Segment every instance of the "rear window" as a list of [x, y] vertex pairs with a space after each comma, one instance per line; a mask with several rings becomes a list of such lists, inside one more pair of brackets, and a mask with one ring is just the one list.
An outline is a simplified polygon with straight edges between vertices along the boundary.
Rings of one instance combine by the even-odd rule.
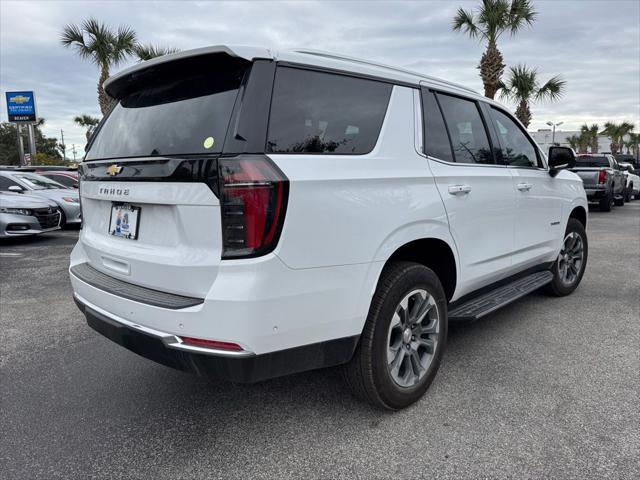
[[578, 156], [576, 160], [576, 165], [584, 167], [609, 167], [610, 165], [608, 158], [604, 156]]
[[196, 57], [163, 65], [141, 73], [132, 81], [136, 84], [126, 86], [120, 99], [99, 130], [86, 156], [87, 160], [110, 158], [188, 154], [220, 153], [238, 91], [248, 64], [229, 57], [224, 58]]
[[268, 134], [267, 151], [277, 153], [365, 154], [370, 152], [376, 144], [384, 118], [392, 89], [391, 85], [377, 81], [321, 72], [292, 68], [280, 67], [277, 71], [273, 94]]

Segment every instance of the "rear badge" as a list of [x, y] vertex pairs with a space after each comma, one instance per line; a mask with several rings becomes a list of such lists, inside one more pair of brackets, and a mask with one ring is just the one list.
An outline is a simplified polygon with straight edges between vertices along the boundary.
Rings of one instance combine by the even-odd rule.
[[113, 164], [106, 169], [106, 173], [110, 176], [114, 176], [120, 173], [121, 172], [123, 167], [116, 165], [118, 164]]

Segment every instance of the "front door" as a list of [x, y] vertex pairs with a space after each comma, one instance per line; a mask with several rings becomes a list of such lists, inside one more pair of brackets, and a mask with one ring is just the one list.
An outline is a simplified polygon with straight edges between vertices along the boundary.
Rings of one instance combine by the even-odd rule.
[[486, 109], [492, 118], [493, 126], [500, 145], [499, 161], [507, 166], [512, 176], [517, 212], [515, 219], [513, 264], [514, 270], [522, 270], [553, 259], [554, 253], [558, 247], [558, 239], [562, 237], [562, 204], [558, 196], [558, 181], [550, 176], [542, 161], [538, 148], [514, 119], [507, 113], [494, 107]]

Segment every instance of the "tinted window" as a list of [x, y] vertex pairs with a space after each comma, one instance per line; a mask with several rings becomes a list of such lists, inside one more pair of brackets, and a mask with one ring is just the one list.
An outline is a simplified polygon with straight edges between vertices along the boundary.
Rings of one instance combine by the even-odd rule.
[[20, 186], [19, 184], [8, 178], [3, 176], [0, 176], [0, 191], [9, 191], [9, 187], [12, 186]]
[[19, 173], [14, 176], [26, 184], [30, 188], [34, 190], [57, 189], [62, 189], [67, 188], [57, 182], [40, 175], [32, 173]]
[[77, 182], [76, 180], [70, 177], [62, 175], [48, 174], [44, 174], [42, 175], [53, 180], [67, 187], [72, 188], [74, 184], [78, 183]]
[[463, 163], [493, 164], [494, 162], [485, 128], [477, 106], [475, 102], [447, 95], [438, 94], [437, 97], [443, 112], [450, 137], [456, 162]]
[[491, 111], [495, 129], [499, 139], [501, 150], [501, 162], [512, 166], [535, 167], [539, 166], [535, 147], [514, 121], [501, 111], [493, 109]]
[[608, 158], [604, 156], [593, 156], [579, 155], [576, 159], [576, 166], [589, 167], [609, 167], [610, 163]]
[[280, 67], [277, 71], [270, 116], [267, 151], [279, 153], [295, 153], [299, 152], [312, 153], [363, 154], [371, 151], [375, 145], [383, 122], [392, 89], [391, 85], [375, 81], [339, 75], [289, 68]]
[[425, 153], [430, 156], [450, 162], [454, 162], [451, 146], [442, 115], [433, 93], [425, 90], [424, 89], [422, 94], [424, 118], [425, 131], [424, 135], [425, 139]]
[[155, 75], [138, 79], [138, 85], [127, 90], [99, 129], [85, 159], [92, 160], [101, 158], [216, 153], [221, 151], [237, 93], [247, 67], [232, 62], [218, 61], [200, 57], [196, 57], [187, 63], [182, 63], [170, 70], [154, 71]]

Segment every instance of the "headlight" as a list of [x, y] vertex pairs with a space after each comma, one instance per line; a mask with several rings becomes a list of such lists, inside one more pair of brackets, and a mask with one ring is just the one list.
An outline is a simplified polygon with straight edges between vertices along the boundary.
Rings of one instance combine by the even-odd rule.
[[79, 203], [79, 198], [75, 197], [64, 197], [62, 198], [65, 202], [72, 203]]
[[33, 212], [29, 209], [11, 208], [0, 207], [0, 213], [6, 213], [11, 214], [24, 215], [31, 216]]

